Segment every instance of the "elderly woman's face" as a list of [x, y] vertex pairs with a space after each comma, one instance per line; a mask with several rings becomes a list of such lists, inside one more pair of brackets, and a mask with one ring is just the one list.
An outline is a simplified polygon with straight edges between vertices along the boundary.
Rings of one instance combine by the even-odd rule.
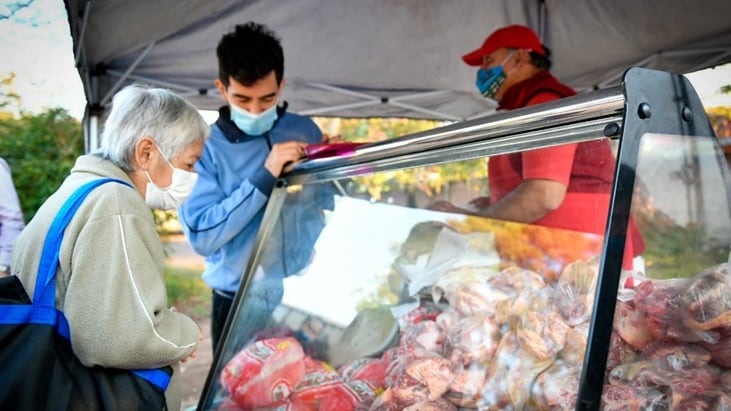
[[[194, 166], [201, 156], [203, 148], [203, 141], [198, 141], [191, 144], [179, 155], [169, 160], [172, 166], [185, 171], [194, 172]], [[172, 182], [172, 170], [163, 156], [158, 150], [155, 150], [157, 155], [153, 157], [151, 166], [148, 171], [155, 184], [161, 187], [168, 187]]]
[[174, 167], [187, 171], [194, 171], [194, 165], [199, 159], [202, 153], [204, 143], [201, 140], [190, 145], [176, 158], [170, 159]]

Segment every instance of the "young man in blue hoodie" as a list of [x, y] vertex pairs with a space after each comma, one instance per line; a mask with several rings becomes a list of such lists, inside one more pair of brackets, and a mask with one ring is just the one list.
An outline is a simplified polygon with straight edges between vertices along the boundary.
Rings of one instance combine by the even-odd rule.
[[[304, 158], [306, 144], [326, 143], [328, 139], [310, 118], [287, 112], [287, 103], [279, 100], [285, 82], [283, 78], [284, 64], [283, 52], [278, 36], [263, 25], [251, 22], [236, 27], [222, 37], [217, 47], [219, 74], [215, 84], [226, 104], [219, 109], [219, 118], [211, 128], [211, 135], [195, 168], [200, 177], [190, 198], [178, 211], [184, 231], [193, 249], [205, 257], [204, 281], [213, 289], [211, 334], [213, 346], [218, 344], [232, 302], [253, 249], [266, 206], [276, 181], [287, 165]], [[266, 315], [280, 302], [283, 291], [280, 280], [293, 272], [263, 267], [269, 280], [263, 310]], [[252, 322], [261, 323], [265, 318], [251, 318]], [[299, 217], [306, 219], [318, 217], [312, 214]]]

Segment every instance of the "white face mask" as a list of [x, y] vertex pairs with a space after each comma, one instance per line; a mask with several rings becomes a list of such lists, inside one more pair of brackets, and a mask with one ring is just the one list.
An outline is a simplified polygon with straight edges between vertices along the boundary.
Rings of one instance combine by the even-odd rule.
[[180, 206], [190, 195], [196, 183], [198, 177], [197, 173], [175, 168], [172, 164], [162, 153], [156, 144], [157, 149], [173, 170], [171, 183], [168, 187], [162, 188], [156, 185], [152, 180], [147, 170], [143, 170], [147, 178], [148, 182], [146, 189], [145, 201], [149, 208], [167, 210], [174, 209]]

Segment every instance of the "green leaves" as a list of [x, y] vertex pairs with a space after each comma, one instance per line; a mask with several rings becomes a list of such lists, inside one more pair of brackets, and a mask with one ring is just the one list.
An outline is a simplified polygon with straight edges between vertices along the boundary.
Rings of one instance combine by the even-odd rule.
[[11, 169], [15, 185], [26, 222], [30, 220], [43, 202], [54, 192], [69, 173], [77, 157], [83, 154], [83, 136], [81, 124], [63, 109], [57, 108], [38, 114], [23, 114], [20, 119], [0, 117], [0, 154], [8, 163]]

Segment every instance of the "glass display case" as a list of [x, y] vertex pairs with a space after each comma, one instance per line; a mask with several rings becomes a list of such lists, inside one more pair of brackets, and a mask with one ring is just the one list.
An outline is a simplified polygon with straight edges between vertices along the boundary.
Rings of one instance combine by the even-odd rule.
[[[619, 88], [596, 91], [532, 107], [489, 115], [303, 162], [280, 179], [267, 208], [255, 252], [245, 271], [198, 406], [199, 410], [388, 410], [726, 409], [731, 403], [731, 279], [728, 268], [731, 248], [731, 181], [727, 162], [692, 86], [683, 76], [632, 67]], [[576, 204], [562, 220], [525, 223], [496, 219], [479, 213], [479, 202], [497, 194], [486, 164], [542, 150], [583, 146], [609, 146], [611, 162], [588, 156], [591, 167], [608, 170], [608, 183], [580, 193], [566, 193]]]

